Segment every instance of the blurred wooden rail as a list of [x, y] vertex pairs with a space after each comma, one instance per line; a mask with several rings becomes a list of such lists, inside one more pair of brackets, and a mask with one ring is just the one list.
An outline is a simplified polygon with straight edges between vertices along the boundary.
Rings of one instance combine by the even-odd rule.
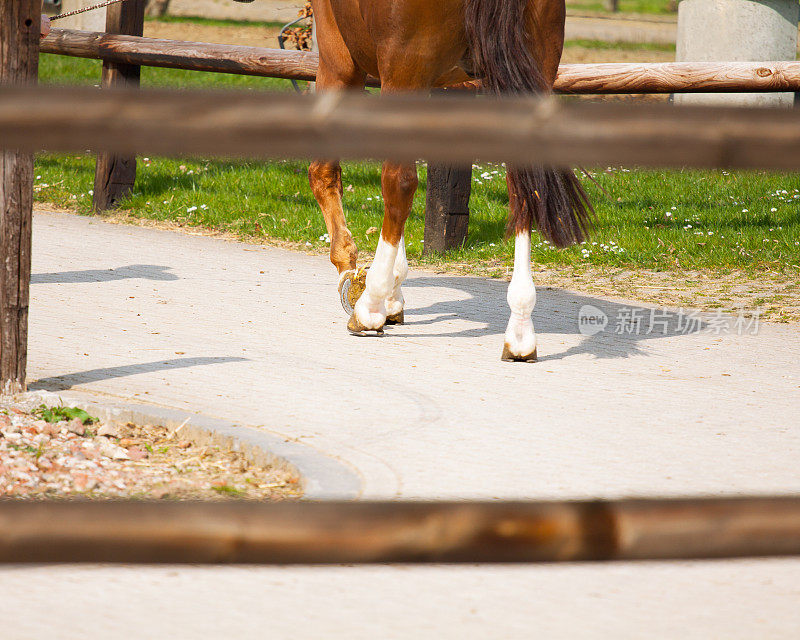
[[734, 499], [638, 500], [609, 502], [445, 503], [384, 502], [380, 503], [288, 503], [46, 502], [0, 501], [0, 563], [83, 562], [156, 563], [259, 563], [268, 564], [389, 563], [483, 563], [693, 559], [800, 555], [800, 498], [744, 498]]
[[500, 162], [598, 165], [621, 164], [630, 166], [773, 169], [796, 170], [800, 156], [800, 111], [733, 108], [672, 107], [668, 105], [651, 105], [562, 103], [555, 99], [522, 98], [499, 100], [460, 98], [428, 98], [416, 94], [377, 98], [359, 93], [303, 95], [244, 92], [181, 92], [116, 89], [37, 87], [7, 87], [0, 91], [0, 139], [6, 148], [27, 151], [98, 151], [169, 155], [191, 154], [257, 158], [282, 158], [333, 157], [439, 161], [450, 163], [479, 160]]
[[[151, 66], [311, 81], [315, 80], [318, 66], [317, 53], [253, 47], [177, 41], [71, 30], [55, 29], [41, 44], [42, 52], [134, 65]], [[555, 88], [557, 93], [580, 94], [619, 94], [642, 93], [664, 94], [680, 92], [749, 92], [800, 91], [800, 62], [727, 62], [723, 63], [645, 63], [567, 64], [561, 66]]]

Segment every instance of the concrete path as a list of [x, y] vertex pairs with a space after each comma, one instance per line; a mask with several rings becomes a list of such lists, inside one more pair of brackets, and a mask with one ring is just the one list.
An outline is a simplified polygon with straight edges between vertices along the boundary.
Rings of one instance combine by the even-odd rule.
[[605, 16], [570, 14], [567, 18], [565, 32], [566, 40], [584, 39], [611, 42], [623, 42], [641, 44], [675, 44], [677, 36], [677, 18], [669, 16]]
[[[308, 444], [352, 467], [361, 476], [364, 498], [559, 498], [800, 492], [800, 332], [796, 327], [761, 324], [757, 335], [716, 332], [720, 320], [710, 316], [685, 333], [685, 317], [656, 310], [653, 320], [666, 322], [647, 335], [651, 310], [631, 303], [596, 299], [566, 291], [540, 290], [536, 315], [541, 361], [535, 365], [510, 365], [498, 361], [507, 314], [504, 282], [412, 272], [406, 291], [408, 325], [388, 330], [385, 339], [349, 337], [335, 292], [335, 275], [326, 258], [57, 214], [38, 214], [35, 220], [29, 375], [34, 389], [75, 389], [118, 400], [145, 402], [222, 417]], [[800, 560], [474, 568], [29, 568], [0, 570], [0, 617], [11, 638], [60, 637], [343, 637], [583, 637], [794, 638], [800, 634]], [[589, 337], [578, 332], [579, 309], [609, 317], [607, 329]], [[640, 331], [617, 335], [614, 328], [632, 314], [643, 319]]]

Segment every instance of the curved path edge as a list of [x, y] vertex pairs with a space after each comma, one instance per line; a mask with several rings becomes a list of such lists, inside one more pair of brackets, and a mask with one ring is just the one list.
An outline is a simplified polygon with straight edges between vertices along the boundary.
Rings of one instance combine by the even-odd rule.
[[348, 500], [360, 498], [363, 483], [357, 473], [343, 463], [325, 455], [312, 447], [251, 427], [244, 426], [222, 419], [170, 408], [138, 403], [104, 402], [84, 393], [35, 391], [28, 394], [28, 398], [33, 398], [48, 406], [76, 406], [107, 422], [122, 423], [156, 424], [173, 430], [181, 428], [181, 433], [188, 439], [201, 444], [210, 443], [228, 450], [240, 451], [250, 463], [260, 465], [273, 465], [296, 474], [301, 478], [304, 500]]

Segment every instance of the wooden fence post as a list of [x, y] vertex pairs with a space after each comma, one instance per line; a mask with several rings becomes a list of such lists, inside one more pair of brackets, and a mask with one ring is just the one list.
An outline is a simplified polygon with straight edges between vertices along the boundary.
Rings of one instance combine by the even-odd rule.
[[[0, 393], [6, 395], [25, 391], [29, 294], [31, 261], [31, 238], [34, 166], [34, 155], [0, 148]], [[35, 83], [38, 75], [38, 65], [41, 0], [0, 0], [0, 84], [22, 84]]]
[[[97, 156], [93, 203], [96, 212], [114, 208], [120, 200], [131, 193], [136, 179], [136, 155], [122, 156], [102, 153]], [[145, 0], [127, 0], [129, 1], [109, 6], [107, 11], [106, 32], [109, 33], [142, 37], [143, 33]], [[102, 87], [140, 86], [140, 66], [104, 62], [102, 74]]]
[[472, 166], [451, 166], [434, 163], [429, 163], [427, 171], [427, 192], [425, 218], [424, 247], [423, 254], [440, 253], [460, 247], [467, 237], [469, 218], [469, 203], [471, 192]]
[[[471, 193], [472, 165], [449, 165], [438, 163], [429, 163], [427, 170], [427, 187], [423, 254], [441, 253], [458, 248], [465, 242], [468, 233], [469, 215], [469, 204]], [[446, 90], [434, 90], [433, 95], [458, 95], [462, 92], [450, 92]]]

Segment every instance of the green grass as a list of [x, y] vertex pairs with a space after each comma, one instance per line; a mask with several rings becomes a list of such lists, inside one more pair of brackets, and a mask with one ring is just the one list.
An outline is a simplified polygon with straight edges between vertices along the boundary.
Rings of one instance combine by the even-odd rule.
[[[146, 87], [210, 89], [269, 90], [292, 90], [291, 84], [285, 80], [228, 74], [214, 74], [205, 72], [149, 67], [141, 67], [141, 84]], [[99, 85], [102, 66], [101, 61], [46, 54], [41, 54], [40, 59], [39, 77], [42, 84]]]
[[[779, 271], [800, 269], [800, 174], [694, 171], [646, 171], [612, 168], [592, 171], [600, 188], [587, 179], [583, 180], [597, 210], [597, 226], [591, 243], [560, 252], [535, 239], [533, 257], [544, 265], [605, 266], [674, 270], [696, 268], [716, 270]], [[308, 187], [306, 161], [232, 162], [215, 159], [141, 159], [135, 192], [124, 205], [134, 216], [224, 230], [248, 239], [282, 239], [321, 249], [326, 245], [324, 222]], [[501, 273], [511, 260], [513, 246], [503, 239], [508, 200], [501, 166], [480, 166], [473, 169], [470, 233], [464, 248], [447, 256], [447, 262], [485, 263]], [[86, 156], [41, 155], [36, 162], [36, 199], [75, 209], [85, 214], [90, 212], [94, 159]], [[351, 229], [361, 250], [374, 251], [378, 235], [367, 231], [380, 225], [382, 213], [378, 167], [370, 162], [344, 164], [345, 205]], [[286, 81], [145, 68], [142, 80], [146, 86], [217, 87], [288, 90]], [[44, 82], [96, 83], [100, 66], [91, 61], [42, 56], [41, 75]], [[406, 230], [410, 258], [421, 260], [424, 218], [424, 170], [420, 170], [421, 186]]]

